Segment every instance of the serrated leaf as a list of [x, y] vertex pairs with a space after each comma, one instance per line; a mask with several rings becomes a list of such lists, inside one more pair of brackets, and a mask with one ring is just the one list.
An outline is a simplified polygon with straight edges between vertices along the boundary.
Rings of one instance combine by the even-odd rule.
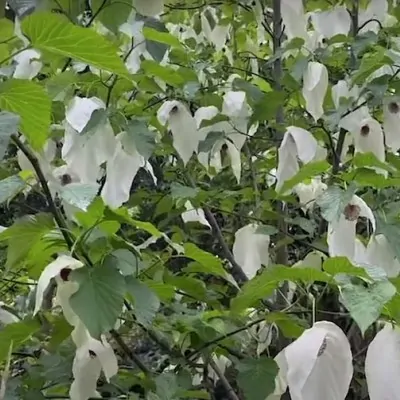
[[[149, 130], [147, 125], [144, 121], [138, 120], [132, 120], [127, 123], [126, 130], [127, 134], [124, 138], [132, 141], [139, 154], [147, 160], [152, 154], [156, 146], [155, 139], [155, 133]], [[125, 144], [129, 149], [129, 143], [124, 143], [124, 140], [122, 143], [123, 147]]]
[[154, 61], [150, 60], [145, 60], [141, 62], [141, 67], [145, 74], [150, 76], [154, 76], [162, 80], [166, 83], [174, 87], [179, 87], [183, 85], [186, 81], [184, 77], [176, 70], [170, 67], [160, 65], [159, 62]]
[[102, 108], [98, 109], [95, 109], [92, 113], [89, 120], [83, 129], [80, 134], [81, 136], [85, 136], [88, 138], [93, 134], [101, 127], [105, 124], [108, 118], [108, 114], [106, 109]]
[[155, 293], [147, 285], [135, 278], [131, 276], [127, 276], [125, 279], [128, 292], [134, 301], [134, 313], [136, 318], [139, 323], [147, 327], [151, 324], [161, 304], [159, 299]]
[[370, 325], [376, 321], [379, 317], [385, 304], [391, 300], [396, 293], [396, 289], [394, 285], [388, 281], [379, 281], [371, 284], [367, 287], [360, 285], [356, 285], [349, 283], [343, 286], [340, 290], [342, 303], [348, 310], [360, 329], [363, 335]]
[[0, 160], [4, 157], [10, 140], [10, 136], [15, 133], [17, 133], [19, 122], [20, 124], [20, 117], [16, 114], [5, 111], [1, 111], [0, 114]]
[[137, 275], [140, 270], [140, 261], [138, 257], [130, 251], [126, 249], [117, 249], [110, 254], [105, 257], [104, 264], [111, 265], [118, 269], [124, 276], [133, 275]]
[[277, 265], [275, 266], [270, 266], [259, 275], [244, 284], [241, 291], [239, 293], [231, 302], [231, 310], [235, 312], [239, 312], [249, 307], [255, 306], [257, 302], [271, 295], [276, 288], [279, 287], [280, 283], [287, 280], [294, 282], [303, 282], [312, 283], [317, 281], [329, 283], [333, 281], [331, 276], [321, 271], [311, 268], [290, 268], [285, 266]]
[[32, 44], [36, 49], [45, 51], [66, 57], [69, 57], [103, 70], [129, 78], [128, 72], [121, 58], [118, 56], [116, 47], [102, 36], [93, 30], [73, 25], [66, 17], [48, 12], [37, 12], [24, 19], [21, 25], [22, 31], [30, 40]]
[[161, 32], [148, 26], [144, 26], [142, 32], [144, 37], [148, 40], [149, 40], [167, 45], [171, 47], [182, 48], [182, 46], [177, 37], [176, 37], [172, 35], [167, 31], [165, 32]]
[[92, 13], [97, 15], [97, 19], [107, 28], [110, 29], [113, 33], [117, 34], [120, 26], [125, 22], [126, 22], [132, 9], [132, 1], [126, 0], [110, 0], [106, 3], [107, 7], [103, 7], [104, 3], [104, 0], [91, 0], [91, 7]]
[[388, 171], [389, 172], [395, 172], [396, 170], [389, 164], [385, 162], [378, 160], [376, 156], [371, 152], [367, 152], [369, 153], [359, 153], [355, 154], [352, 160], [353, 165], [356, 167], [373, 167]]
[[44, 89], [39, 85], [28, 80], [11, 79], [0, 85], [0, 108], [19, 115], [21, 119], [20, 128], [21, 131], [35, 150], [40, 150], [48, 138], [48, 134], [51, 118], [51, 101]]
[[73, 310], [82, 321], [88, 330], [91, 336], [98, 339], [100, 335], [113, 329], [122, 310], [126, 288], [124, 279], [117, 269], [103, 265], [90, 268], [81, 268], [71, 272], [70, 279], [79, 283], [79, 290], [70, 297], [70, 304]]
[[185, 251], [184, 256], [192, 259], [196, 261], [204, 267], [201, 271], [194, 266], [191, 266], [185, 269], [185, 272], [203, 272], [226, 278], [227, 274], [223, 267], [220, 259], [209, 253], [201, 249], [192, 243], [185, 243], [183, 247]]
[[4, 179], [0, 181], [0, 204], [5, 202], [11, 199], [16, 195], [22, 191], [26, 186], [25, 181], [18, 176], [20, 175], [14, 175]]
[[275, 377], [277, 376], [279, 368], [275, 361], [271, 358], [261, 357], [263, 358], [255, 359], [248, 358], [239, 361], [237, 365], [237, 370], [239, 371], [238, 378], [238, 385], [243, 391], [246, 398], [253, 400], [265, 400], [275, 389]]
[[306, 323], [305, 321], [290, 315], [283, 312], [273, 312], [267, 314], [266, 319], [267, 322], [276, 324], [286, 338], [298, 338], [303, 333], [306, 328]]
[[307, 179], [320, 175], [323, 173], [327, 172], [331, 165], [325, 160], [319, 161], [308, 163], [302, 166], [295, 176], [288, 180], [284, 182], [281, 189], [280, 188], [280, 193], [285, 193], [296, 185], [302, 182]]
[[14, 222], [14, 224], [6, 230], [0, 234], [0, 240], [7, 240], [8, 242], [6, 267], [10, 268], [16, 266], [24, 260], [45, 235], [49, 233], [54, 228], [53, 217], [49, 214], [40, 213], [35, 215], [28, 215]]
[[98, 185], [94, 184], [71, 183], [63, 187], [60, 191], [60, 196], [63, 200], [69, 204], [74, 206], [84, 211], [86, 210], [95, 198], [97, 194], [98, 190]]
[[171, 187], [171, 195], [174, 200], [181, 199], [186, 199], [195, 198], [199, 192], [199, 188], [194, 188], [182, 185], [179, 183], [172, 182]]
[[364, 278], [368, 278], [369, 276], [363, 268], [354, 266], [348, 259], [347, 257], [332, 257], [326, 259], [323, 263], [323, 269], [328, 273], [334, 276], [338, 274], [344, 274], [357, 277]]
[[0, 362], [4, 361], [7, 357], [10, 346], [12, 344], [14, 350], [18, 349], [22, 344], [32, 337], [35, 333], [39, 331], [41, 327], [37, 320], [25, 320], [20, 322], [10, 324], [4, 327], [0, 332]]
[[353, 196], [354, 192], [354, 188], [350, 187], [347, 191], [342, 190], [339, 186], [331, 186], [326, 190], [316, 199], [316, 203], [320, 206], [321, 210], [321, 214], [326, 221], [331, 222], [336, 221], [340, 216], [343, 212], [345, 207], [351, 200]]

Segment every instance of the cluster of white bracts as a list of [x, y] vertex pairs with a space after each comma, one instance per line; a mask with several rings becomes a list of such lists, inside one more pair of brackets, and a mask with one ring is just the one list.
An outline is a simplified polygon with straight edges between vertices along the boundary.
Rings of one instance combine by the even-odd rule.
[[108, 382], [112, 376], [117, 375], [118, 369], [118, 362], [113, 350], [103, 335], [99, 341], [91, 336], [83, 323], [72, 309], [69, 303], [69, 298], [79, 289], [79, 283], [62, 279], [62, 270], [72, 270], [84, 267], [81, 262], [69, 256], [64, 255], [60, 255], [57, 259], [48, 265], [43, 271], [37, 283], [36, 296], [34, 315], [39, 311], [42, 305], [44, 294], [50, 283], [51, 279], [55, 279], [57, 284], [56, 301], [62, 308], [64, 316], [68, 323], [74, 327], [71, 336], [77, 348], [72, 370], [74, 379], [70, 389], [70, 396], [71, 400], [80, 400], [101, 397], [96, 389], [98, 380], [102, 370]]

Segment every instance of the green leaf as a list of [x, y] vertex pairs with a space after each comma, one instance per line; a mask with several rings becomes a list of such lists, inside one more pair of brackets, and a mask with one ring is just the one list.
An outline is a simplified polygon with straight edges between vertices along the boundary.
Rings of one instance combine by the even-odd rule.
[[126, 288], [124, 278], [117, 269], [105, 265], [102, 265], [91, 268], [81, 268], [71, 273], [71, 280], [75, 281], [79, 283], [79, 290], [70, 297], [70, 304], [73, 310], [83, 322], [93, 338], [99, 338], [101, 334], [105, 333], [114, 328], [116, 322], [122, 310]]
[[129, 78], [128, 72], [122, 60], [117, 53], [117, 48], [105, 38], [91, 29], [80, 27], [75, 25], [70, 22], [63, 16], [47, 12], [37, 12], [24, 19], [21, 25], [22, 31], [30, 40], [34, 48], [56, 54], [62, 56], [69, 57], [103, 70]]
[[196, 261], [204, 267], [201, 271], [194, 266], [189, 267], [184, 270], [187, 272], [204, 272], [225, 278], [226, 278], [227, 274], [223, 267], [220, 259], [209, 253], [199, 248], [193, 243], [185, 243], [183, 247], [185, 251], [185, 257], [190, 258]]
[[246, 399], [257, 400], [265, 400], [275, 389], [275, 378], [277, 375], [279, 370], [278, 366], [274, 360], [266, 357], [263, 357], [258, 359], [247, 358], [239, 361], [237, 365], [238, 375], [238, 385], [243, 391]]
[[307, 179], [309, 179], [327, 172], [331, 165], [325, 160], [319, 161], [308, 163], [302, 166], [295, 176], [290, 179], [285, 181], [279, 193], [284, 193], [291, 189], [296, 185], [302, 182]]
[[0, 108], [19, 115], [21, 119], [20, 129], [35, 150], [40, 150], [48, 138], [48, 134], [51, 118], [51, 101], [44, 89], [40, 85], [28, 80], [11, 79], [0, 85]]
[[379, 161], [373, 153], [369, 152], [367, 153], [359, 153], [355, 154], [352, 160], [353, 165], [356, 167], [370, 167], [379, 168], [383, 170], [385, 170], [389, 172], [396, 172], [395, 168], [393, 167], [389, 164], [385, 162]]
[[103, 108], [101, 108], [93, 111], [88, 122], [87, 123], [80, 134], [80, 135], [85, 136], [88, 138], [93, 134], [101, 127], [107, 122], [108, 116], [107, 110]]
[[326, 221], [331, 222], [338, 220], [340, 216], [343, 212], [346, 206], [351, 200], [354, 194], [354, 187], [349, 187], [347, 191], [342, 190], [339, 186], [331, 186], [320, 196], [316, 199], [316, 203], [320, 206], [321, 210], [321, 214]]
[[182, 185], [183, 184], [173, 182], [171, 185], [171, 195], [174, 200], [181, 199], [186, 199], [195, 198], [199, 192], [199, 188], [194, 188]]
[[25, 259], [29, 254], [45, 235], [49, 233], [54, 228], [53, 217], [49, 214], [42, 214], [41, 213], [34, 215], [28, 215], [14, 222], [14, 224], [6, 230], [0, 234], [0, 240], [7, 240], [8, 242], [6, 267], [8, 268], [15, 267]]
[[305, 321], [287, 314], [283, 312], [273, 312], [267, 314], [266, 319], [267, 322], [276, 324], [286, 338], [298, 338], [303, 333], [306, 328], [305, 326]]
[[91, 0], [91, 9], [93, 14], [98, 16], [96, 17], [106, 28], [110, 29], [113, 33], [117, 34], [120, 26], [125, 22], [126, 22], [132, 9], [132, 2], [127, 0], [111, 0], [107, 1], [106, 6], [99, 10], [102, 5], [104, 5], [104, 0]]
[[[127, 136], [124, 137], [133, 143], [139, 154], [147, 160], [152, 154], [156, 146], [155, 137], [155, 133], [149, 130], [147, 125], [145, 121], [137, 120], [132, 120], [128, 122], [126, 128]], [[122, 145], [124, 148], [125, 146], [129, 149], [131, 146], [123, 140]]]
[[0, 362], [4, 361], [7, 357], [11, 343], [14, 351], [18, 349], [21, 345], [30, 339], [35, 333], [39, 331], [41, 327], [37, 320], [31, 320], [27, 319], [20, 322], [10, 324], [5, 326], [0, 332]]
[[140, 265], [140, 261], [138, 257], [130, 251], [126, 249], [117, 249], [110, 254], [106, 256], [105, 261], [104, 259], [104, 264], [108, 265], [113, 266], [119, 270], [124, 276], [133, 275], [137, 275], [141, 269]]
[[156, 42], [165, 44], [171, 47], [182, 48], [182, 45], [176, 37], [172, 35], [167, 31], [168, 32], [161, 32], [150, 27], [146, 26], [144, 26], [142, 32], [144, 37], [148, 40], [150, 40]]
[[334, 276], [338, 274], [344, 274], [357, 277], [364, 278], [368, 278], [369, 276], [363, 268], [354, 266], [348, 259], [347, 257], [332, 257], [326, 259], [323, 263], [323, 269], [328, 273]]
[[147, 327], [151, 324], [160, 306], [160, 301], [154, 291], [150, 289], [147, 285], [131, 276], [127, 276], [125, 279], [128, 292], [134, 301], [134, 313], [136, 318], [139, 323]]
[[176, 70], [170, 67], [160, 65], [158, 62], [150, 60], [145, 60], [141, 62], [141, 68], [147, 75], [152, 76], [159, 78], [168, 84], [174, 87], [179, 87], [183, 85], [186, 81], [184, 77], [179, 73], [179, 70]]
[[14, 175], [4, 179], [0, 181], [0, 204], [6, 202], [14, 197], [23, 190], [25, 189], [26, 185], [25, 180], [21, 179], [19, 175]]
[[10, 136], [18, 131], [18, 126], [20, 122], [20, 117], [16, 114], [5, 111], [0, 111], [0, 159], [3, 158], [7, 150], [10, 139]]
[[204, 152], [206, 153], [211, 151], [215, 144], [216, 143], [225, 138], [225, 134], [224, 132], [216, 131], [212, 131], [207, 134], [207, 135], [205, 139], [199, 142], [198, 149], [199, 152]]
[[98, 190], [98, 185], [94, 184], [72, 183], [62, 187], [60, 192], [60, 196], [63, 200], [69, 204], [74, 206], [84, 211], [86, 210], [95, 198], [99, 189]]
[[379, 281], [373, 283], [366, 287], [349, 283], [341, 287], [341, 302], [348, 310], [355, 321], [358, 325], [363, 335], [370, 325], [378, 319], [385, 304], [391, 300], [396, 293], [396, 289], [394, 285], [388, 281]]
[[271, 295], [276, 288], [279, 287], [280, 283], [287, 280], [294, 282], [303, 282], [312, 283], [317, 281], [329, 283], [333, 281], [331, 276], [321, 271], [311, 268], [291, 268], [284, 266], [278, 265], [276, 266], [270, 266], [259, 275], [244, 284], [241, 291], [238, 294], [231, 302], [231, 310], [234, 312], [239, 312], [249, 307], [255, 306], [257, 302]]

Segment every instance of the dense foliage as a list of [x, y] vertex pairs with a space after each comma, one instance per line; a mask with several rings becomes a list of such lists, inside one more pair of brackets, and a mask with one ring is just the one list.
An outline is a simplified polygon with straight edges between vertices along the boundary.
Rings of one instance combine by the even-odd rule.
[[165, 400], [188, 399], [275, 400], [286, 397], [295, 400], [400, 399], [400, 328], [400, 200], [397, 188], [400, 183], [400, 101], [398, 97], [400, 62], [400, 7], [395, 0], [186, 0], [12, 0], [0, 13], [0, 188], [1, 216], [0, 399], [61, 399], [84, 400], [95, 398]]

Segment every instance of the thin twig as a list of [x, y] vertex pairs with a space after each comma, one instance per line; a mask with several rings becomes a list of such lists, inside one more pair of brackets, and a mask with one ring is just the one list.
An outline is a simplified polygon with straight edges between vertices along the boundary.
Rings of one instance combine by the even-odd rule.
[[219, 368], [215, 362], [212, 358], [210, 358], [209, 363], [211, 367], [219, 378], [222, 385], [226, 391], [227, 396], [232, 400], [239, 400], [239, 398], [232, 387], [228, 380], [226, 378], [224, 374]]

